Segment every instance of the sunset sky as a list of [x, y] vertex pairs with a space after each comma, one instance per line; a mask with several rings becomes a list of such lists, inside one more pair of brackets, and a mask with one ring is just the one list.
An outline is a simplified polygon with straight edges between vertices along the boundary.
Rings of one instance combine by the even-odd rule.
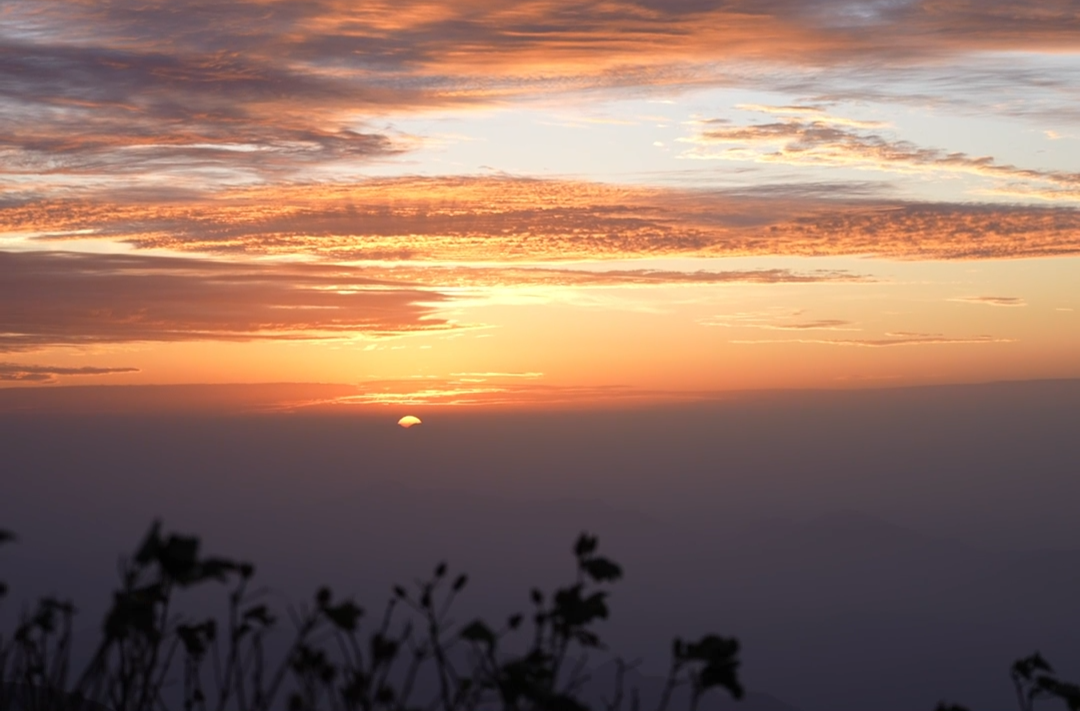
[[0, 386], [56, 389], [68, 385], [318, 383], [349, 387], [294, 392], [281, 407], [461, 404], [528, 405], [693, 400], [746, 389], [870, 387], [1080, 377], [1080, 8], [1075, 0], [1017, 3], [965, 0], [696, 0], [355, 2], [343, 0], [6, 0], [0, 3]]
[[73, 599], [82, 611], [75, 644], [90, 644], [121, 559], [156, 517], [171, 531], [201, 536], [212, 553], [257, 562], [269, 599], [303, 601], [323, 582], [379, 611], [388, 589], [445, 559], [469, 573], [477, 611], [522, 611], [528, 586], [562, 580], [568, 545], [587, 530], [628, 570], [611, 626], [613, 647], [650, 674], [665, 674], [672, 635], [730, 634], [743, 641], [746, 688], [776, 700], [745, 711], [928, 711], [941, 701], [991, 709], [1010, 702], [1009, 661], [1039, 649], [1068, 682], [1080, 680], [1076, 603], [1080, 592], [1080, 98], [1080, 0], [0, 0], [0, 528], [20, 537], [0, 558], [0, 577], [17, 595], [0, 613], [0, 632], [37, 594]]

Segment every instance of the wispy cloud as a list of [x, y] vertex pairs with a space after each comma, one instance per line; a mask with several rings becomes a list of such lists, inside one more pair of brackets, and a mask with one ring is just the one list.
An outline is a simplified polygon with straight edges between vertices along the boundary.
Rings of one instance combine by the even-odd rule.
[[984, 344], [1014, 343], [1016, 339], [1000, 338], [988, 335], [981, 335], [966, 337], [948, 337], [941, 334], [933, 334], [904, 332], [886, 333], [884, 338], [866, 339], [746, 339], [728, 341], [735, 344], [809, 344], [871, 348], [919, 346], [934, 345]]
[[700, 320], [701, 325], [731, 328], [748, 328], [768, 330], [797, 331], [856, 331], [861, 330], [855, 322], [842, 319], [804, 319], [801, 310], [786, 314], [766, 312], [738, 313], [708, 318]]
[[[785, 106], [777, 106], [754, 104], [740, 104], [735, 107], [741, 110], [790, 117], [800, 117], [819, 125], [835, 125], [866, 129], [877, 129], [889, 127], [886, 122], [861, 120], [830, 114], [825, 107], [807, 105]], [[700, 121], [700, 125], [710, 126], [710, 120]]]
[[950, 299], [950, 301], [975, 304], [1004, 307], [1021, 307], [1027, 305], [1024, 299], [1017, 297], [985, 296], [962, 296]]
[[75, 367], [64, 367], [10, 363], [0, 363], [0, 381], [17, 382], [46, 383], [56, 382], [59, 377], [82, 376], [93, 376], [139, 372], [139, 368], [127, 367], [95, 367], [91, 366]]
[[353, 393], [325, 398], [280, 403], [276, 409], [291, 411], [314, 411], [343, 412], [387, 405], [433, 406], [534, 407], [546, 408], [623, 406], [636, 403], [687, 402], [716, 399], [717, 392], [642, 389], [626, 386], [553, 385], [542, 382], [540, 378], [509, 376], [479, 378], [463, 377], [372, 381], [359, 384]]
[[[812, 113], [799, 106], [800, 111], [782, 120], [769, 123], [745, 125], [721, 125], [705, 124], [693, 137], [680, 139], [696, 146], [683, 154], [689, 158], [746, 161], [802, 166], [849, 167], [903, 173], [945, 174], [957, 172], [997, 180], [993, 192], [1051, 199], [1080, 200], [1080, 173], [1050, 170], [1026, 169], [998, 162], [991, 156], [974, 157], [964, 153], [924, 147], [875, 132], [884, 125]], [[764, 108], [774, 113], [789, 113], [782, 109]]]

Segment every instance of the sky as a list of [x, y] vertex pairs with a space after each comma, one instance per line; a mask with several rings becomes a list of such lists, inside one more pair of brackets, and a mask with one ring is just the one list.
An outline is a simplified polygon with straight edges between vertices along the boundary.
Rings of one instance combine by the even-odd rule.
[[286, 410], [420, 406], [564, 406], [701, 400], [739, 389], [856, 388], [1080, 377], [1080, 3], [1068, 0], [1033, 3], [957, 0], [696, 0], [353, 2], [338, 0], [3, 0], [0, 20], [0, 387], [50, 389], [72, 385], [315, 383], [348, 387], [291, 391], [275, 405]]

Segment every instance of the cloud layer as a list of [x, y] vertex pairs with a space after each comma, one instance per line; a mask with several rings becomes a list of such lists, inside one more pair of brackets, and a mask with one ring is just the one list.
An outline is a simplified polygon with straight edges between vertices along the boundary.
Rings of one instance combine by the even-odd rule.
[[[291, 340], [337, 340], [445, 330], [464, 327], [447, 319], [441, 310], [465, 296], [482, 299], [487, 292], [516, 288], [634, 288], [671, 285], [807, 283], [868, 281], [867, 277], [840, 271], [795, 272], [782, 269], [684, 272], [648, 270], [594, 271], [550, 268], [402, 267], [357, 267], [303, 263], [249, 263], [133, 255], [107, 255], [65, 252], [0, 252], [0, 352], [32, 351], [50, 347], [136, 342]], [[112, 370], [78, 372], [13, 366], [0, 369], [0, 380], [46, 380], [56, 375], [103, 374]]]
[[[0, 155], [8, 180], [42, 189], [83, 184], [88, 176], [113, 182], [151, 174], [161, 184], [234, 184], [346, 169], [407, 150], [414, 142], [380, 122], [388, 113], [505, 102], [525, 96], [601, 88], [624, 90], [664, 86], [752, 85], [803, 86], [821, 69], [875, 74], [891, 67], [940, 69], [946, 59], [1000, 52], [1074, 53], [1080, 45], [1080, 14], [1072, 0], [1032, 4], [990, 0], [912, 0], [864, 2], [849, 0], [615, 0], [603, 3], [452, 0], [355, 3], [342, 0], [264, 0], [145, 2], [138, 0], [11, 0], [4, 4], [0, 34], [0, 124]], [[993, 81], [1038, 88], [1051, 80], [998, 70]]]
[[905, 259], [964, 259], [1050, 256], [1080, 253], [1080, 211], [1071, 208], [836, 199], [763, 189], [755, 193], [634, 187], [575, 181], [460, 177], [380, 179], [347, 184], [270, 186], [223, 191], [212, 196], [136, 201], [113, 198], [13, 200], [0, 205], [0, 229], [62, 240], [85, 238], [122, 240], [139, 247], [221, 254], [300, 255], [328, 260], [385, 260], [498, 262], [679, 256], [819, 255], [868, 255]]
[[435, 305], [445, 300], [439, 293], [412, 288], [396, 287], [332, 269], [299, 265], [245, 265], [206, 261], [133, 256], [66, 253], [0, 253], [0, 352], [28, 351], [50, 346], [81, 346], [105, 343], [275, 339], [288, 340], [328, 339], [446, 329], [453, 325], [435, 315]]

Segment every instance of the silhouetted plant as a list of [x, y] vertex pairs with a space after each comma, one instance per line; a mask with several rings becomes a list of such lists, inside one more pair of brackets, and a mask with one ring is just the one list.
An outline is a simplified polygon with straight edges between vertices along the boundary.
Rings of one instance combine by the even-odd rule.
[[[1057, 699], [1065, 703], [1070, 711], [1080, 711], [1080, 686], [1059, 680], [1050, 664], [1036, 651], [1032, 655], [1017, 660], [1012, 667], [1010, 673], [1020, 711], [1033, 711], [1036, 701]], [[940, 704], [935, 711], [968, 711], [965, 707], [953, 704]]]
[[[445, 562], [410, 589], [396, 585], [384, 611], [365, 627], [366, 611], [350, 599], [337, 599], [329, 588], [319, 589], [310, 603], [286, 608], [294, 630], [289, 646], [275, 657], [268, 649], [268, 638], [282, 617], [268, 606], [266, 589], [253, 589], [254, 565], [222, 558], [201, 556], [198, 538], [164, 534], [156, 522], [131, 559], [121, 565], [121, 584], [104, 619], [100, 641], [81, 674], [71, 674], [73, 604], [46, 597], [21, 618], [11, 639], [0, 637], [0, 706], [28, 711], [82, 711], [103, 703], [115, 711], [162, 709], [266, 711], [283, 707], [296, 711], [324, 709], [476, 711], [480, 709], [582, 711], [588, 708], [582, 699], [590, 651], [605, 648], [595, 624], [608, 617], [609, 586], [623, 576], [620, 565], [598, 554], [598, 538], [582, 533], [573, 549], [577, 572], [572, 582], [549, 593], [533, 589], [530, 614], [514, 614], [497, 626], [479, 618], [459, 626], [450, 617], [452, 605], [469, 583], [466, 575], [451, 576]], [[710, 689], [724, 689], [737, 699], [744, 694], [738, 679], [738, 641], [708, 634], [697, 641], [674, 640], [669, 673], [658, 711], [666, 709], [676, 688], [687, 685], [692, 710]], [[178, 592], [210, 582], [229, 586], [226, 619], [190, 619], [174, 612]], [[604, 703], [608, 711], [639, 707], [637, 693], [623, 687], [628, 664], [619, 658], [612, 698]], [[0, 543], [13, 539], [0, 531]]]

